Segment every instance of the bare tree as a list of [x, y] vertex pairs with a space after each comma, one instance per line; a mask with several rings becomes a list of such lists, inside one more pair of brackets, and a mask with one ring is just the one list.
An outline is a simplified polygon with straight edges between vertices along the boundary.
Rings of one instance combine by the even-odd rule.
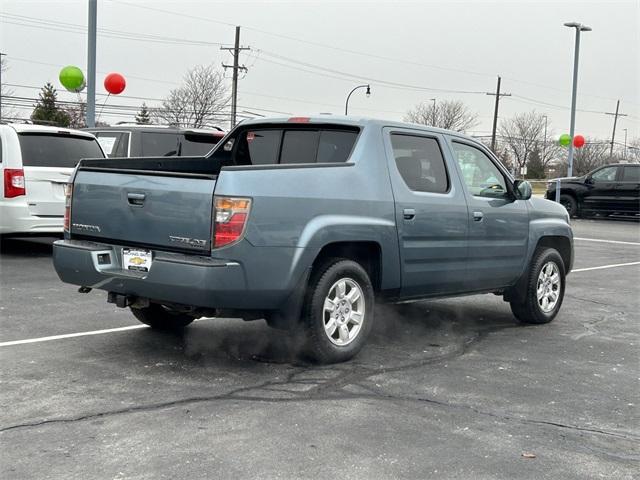
[[[17, 113], [13, 108], [8, 108], [4, 100], [2, 103], [2, 109], [1, 113], [3, 118], [8, 119], [16, 119]], [[0, 55], [0, 71], [3, 78], [5, 74], [8, 71], [9, 67], [5, 56]], [[14, 92], [12, 89], [8, 89], [4, 81], [1, 86], [0, 96], [4, 99], [9, 96], [13, 96]]]
[[438, 103], [428, 103], [424, 102], [417, 105], [407, 113], [404, 119], [405, 121], [427, 125], [450, 130], [464, 132], [472, 128], [478, 124], [477, 115], [471, 112], [463, 102], [459, 101], [442, 101]]
[[215, 120], [229, 104], [230, 98], [223, 74], [211, 65], [207, 66], [199, 65], [187, 72], [182, 86], [172, 90], [163, 102], [161, 107], [153, 111], [153, 116], [162, 122], [185, 127], [199, 128], [214, 123]]
[[[577, 176], [581, 176], [593, 170], [598, 167], [612, 162], [609, 156], [609, 148], [610, 144], [607, 140], [587, 139], [583, 147], [574, 149], [573, 170], [573, 175]], [[566, 164], [567, 159], [564, 159], [564, 163]]]
[[634, 163], [640, 163], [640, 138], [634, 138], [628, 143], [625, 158], [628, 161]]
[[[532, 153], [537, 150], [541, 150], [540, 146], [544, 145], [544, 116], [532, 110], [532, 112], [517, 114], [513, 117], [502, 122], [499, 128], [501, 139], [510, 153], [516, 170], [517, 175], [525, 168]], [[545, 153], [541, 155], [541, 160], [545, 166], [552, 160], [545, 148]], [[551, 146], [548, 142], [546, 146]]]

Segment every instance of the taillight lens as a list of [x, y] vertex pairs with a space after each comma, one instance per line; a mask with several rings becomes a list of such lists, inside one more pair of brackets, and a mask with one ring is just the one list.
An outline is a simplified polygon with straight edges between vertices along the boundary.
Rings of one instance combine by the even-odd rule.
[[4, 198], [12, 198], [26, 194], [24, 173], [23, 169], [4, 169]]
[[65, 197], [64, 225], [62, 229], [66, 232], [70, 232], [71, 204], [72, 198], [73, 184], [71, 183], [66, 184], [64, 189]]
[[247, 198], [232, 197], [214, 196], [214, 231], [213, 248], [217, 248], [237, 242], [243, 237], [248, 218], [251, 205], [251, 199]]

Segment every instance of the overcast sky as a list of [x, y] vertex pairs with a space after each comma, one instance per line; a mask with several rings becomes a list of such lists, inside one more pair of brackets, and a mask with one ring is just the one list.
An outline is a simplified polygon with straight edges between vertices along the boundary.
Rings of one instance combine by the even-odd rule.
[[[610, 138], [614, 118], [601, 112], [614, 112], [617, 98], [621, 100], [621, 112], [616, 139], [622, 141], [626, 127], [630, 138], [640, 136], [640, 1], [580, 1], [423, 1], [419, 2], [337, 1], [253, 2], [98, 0], [98, 28], [111, 31], [97, 34], [97, 93], [105, 93], [102, 81], [106, 72], [121, 72], [127, 79], [127, 88], [121, 96], [109, 99], [109, 104], [141, 105], [141, 97], [158, 100], [179, 84], [186, 70], [198, 64], [232, 62], [231, 56], [218, 45], [233, 43], [234, 25], [242, 25], [241, 45], [252, 47], [240, 57], [249, 70], [239, 84], [239, 110], [273, 114], [342, 113], [347, 92], [360, 83], [371, 83], [372, 95], [368, 99], [361, 90], [352, 96], [349, 113], [400, 120], [405, 112], [420, 101], [460, 99], [479, 115], [480, 125], [471, 133], [490, 134], [494, 98], [481, 92], [495, 91], [497, 74], [503, 75], [502, 90], [513, 95], [501, 101], [500, 118], [507, 118], [518, 112], [534, 110], [546, 114], [556, 135], [568, 131], [574, 37], [574, 30], [562, 26], [566, 21], [579, 21], [594, 28], [582, 36], [578, 95], [578, 111], [576, 132], [591, 137]], [[17, 96], [35, 97], [38, 90], [14, 85], [41, 87], [47, 80], [62, 89], [57, 78], [61, 67], [72, 63], [86, 71], [86, 41], [87, 1], [0, 0], [0, 51], [7, 55], [9, 70], [2, 76]], [[103, 114], [103, 120], [113, 122], [129, 118]], [[59, 98], [73, 101], [78, 97], [64, 91]], [[177, 44], [172, 39], [185, 39], [188, 44]], [[150, 106], [159, 101], [146, 100]]]

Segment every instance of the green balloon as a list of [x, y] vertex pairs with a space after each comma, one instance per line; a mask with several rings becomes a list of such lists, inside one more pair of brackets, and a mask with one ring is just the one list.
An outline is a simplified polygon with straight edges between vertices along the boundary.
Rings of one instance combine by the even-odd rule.
[[564, 147], [569, 146], [569, 145], [571, 142], [571, 138], [569, 134], [562, 134], [559, 138], [559, 144]]
[[85, 79], [84, 75], [80, 68], [73, 66], [66, 66], [60, 71], [59, 78], [60, 82], [68, 91], [75, 92], [80, 92], [86, 87]]

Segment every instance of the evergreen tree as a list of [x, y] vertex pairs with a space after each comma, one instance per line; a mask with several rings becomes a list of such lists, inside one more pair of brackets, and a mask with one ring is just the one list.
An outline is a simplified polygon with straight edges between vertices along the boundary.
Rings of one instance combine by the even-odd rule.
[[545, 171], [543, 162], [540, 155], [539, 151], [536, 149], [530, 153], [527, 163], [527, 172], [526, 177], [532, 179], [545, 179]]
[[135, 118], [136, 123], [139, 124], [151, 124], [150, 113], [146, 105], [147, 104], [143, 102], [143, 103], [140, 110], [137, 114]]
[[68, 113], [57, 106], [57, 93], [53, 85], [47, 82], [39, 94], [39, 99], [31, 115], [31, 120], [38, 123], [63, 127], [67, 127], [71, 124], [71, 119]]

